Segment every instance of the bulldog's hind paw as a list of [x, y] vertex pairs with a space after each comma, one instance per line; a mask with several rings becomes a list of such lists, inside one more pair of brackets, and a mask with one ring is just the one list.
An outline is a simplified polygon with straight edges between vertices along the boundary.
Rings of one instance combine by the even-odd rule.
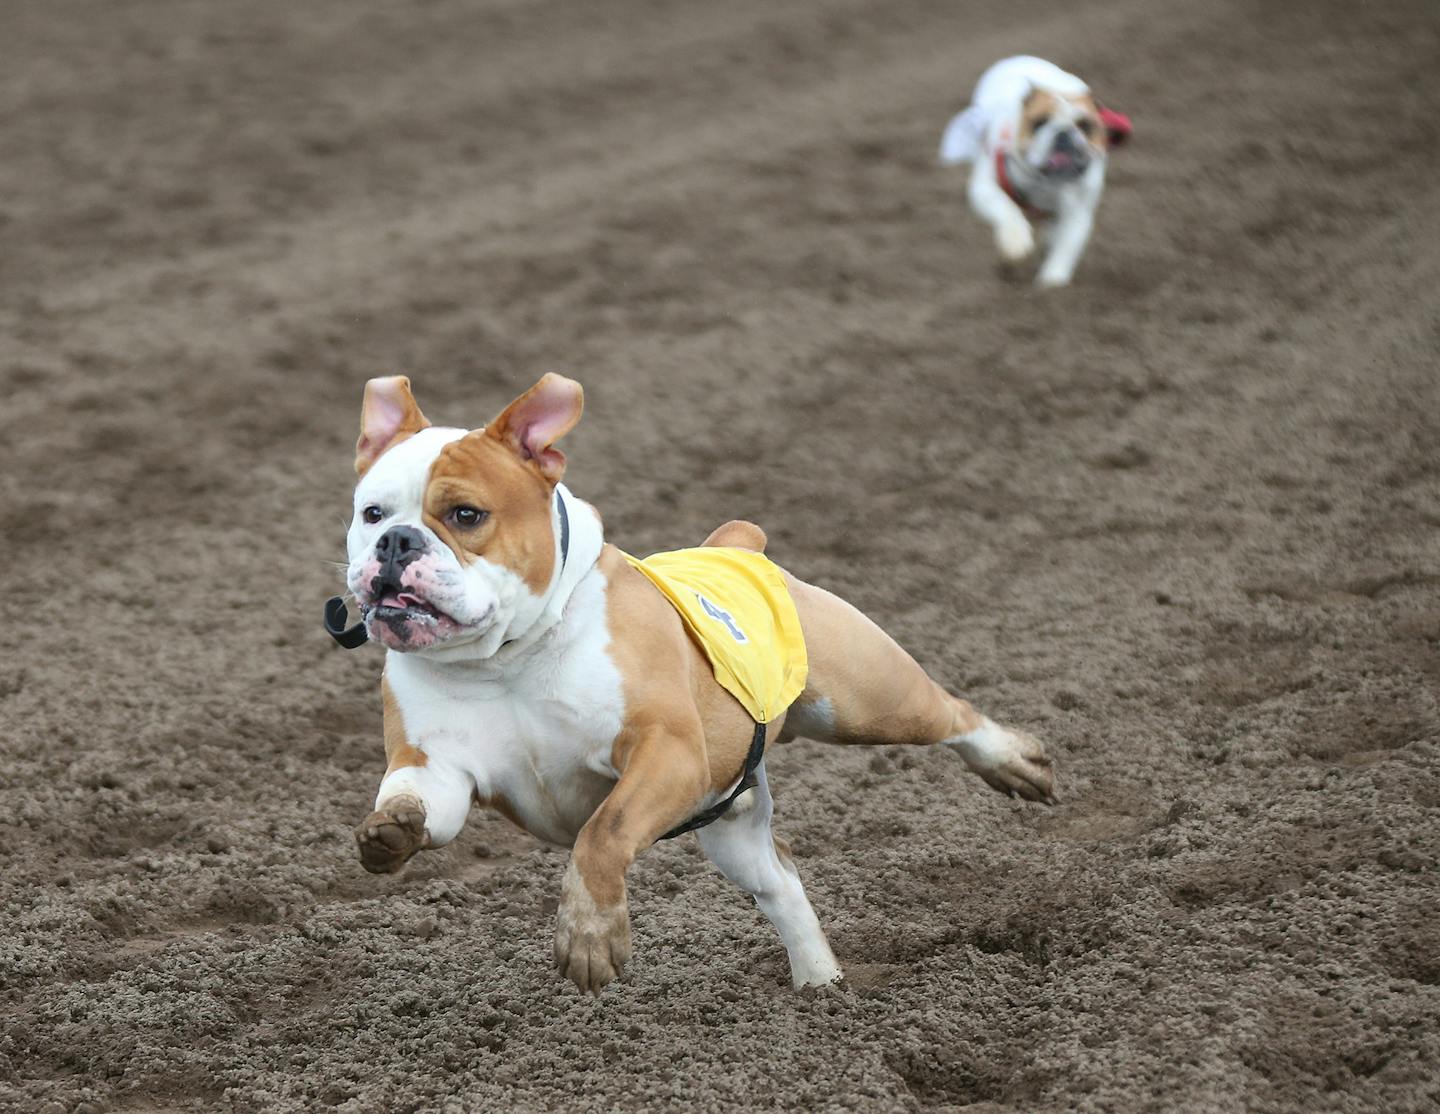
[[422, 804], [416, 799], [407, 796], [390, 799], [354, 830], [362, 866], [371, 873], [392, 873], [398, 871], [411, 856], [426, 845], [426, 814]]
[[1050, 805], [1057, 803], [1055, 792], [1056, 781], [1052, 763], [1037, 739], [1023, 732], [1011, 731], [1013, 741], [1011, 751], [986, 780], [994, 788], [1011, 796], [1016, 796]]
[[1056, 781], [1052, 764], [1039, 740], [1023, 732], [1005, 729], [987, 718], [979, 729], [949, 740], [961, 753], [970, 768], [994, 789], [1007, 795], [1052, 805], [1056, 803], [1055, 787]]

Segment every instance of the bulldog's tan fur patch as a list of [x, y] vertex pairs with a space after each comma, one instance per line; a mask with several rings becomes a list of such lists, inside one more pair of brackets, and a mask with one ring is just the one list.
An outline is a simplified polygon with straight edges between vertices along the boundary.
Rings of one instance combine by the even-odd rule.
[[1108, 134], [1100, 122], [1098, 106], [1093, 96], [1088, 93], [1064, 97], [1042, 88], [1034, 88], [1023, 103], [1018, 145], [1022, 150], [1026, 148], [1037, 130], [1057, 112], [1063, 103], [1072, 109], [1076, 123], [1090, 145], [1102, 153], [1108, 149]]
[[1058, 107], [1059, 98], [1047, 89], [1035, 88], [1030, 91], [1022, 105], [1019, 142], [1022, 147], [1032, 138], [1036, 130], [1046, 122], [1055, 112]]
[[[479, 556], [514, 571], [536, 595], [544, 593], [553, 576], [555, 559], [551, 512], [553, 486], [535, 469], [521, 462], [509, 448], [482, 429], [444, 447], [432, 467], [426, 488], [424, 522], [465, 564]], [[486, 512], [483, 522], [469, 529], [455, 519], [455, 510], [467, 506]]]
[[[444, 448], [432, 467], [426, 486], [424, 522], [465, 564], [479, 556], [514, 571], [534, 594], [541, 595], [550, 585], [556, 564], [550, 506], [555, 486], [564, 478], [565, 456], [553, 445], [578, 422], [583, 410], [583, 392], [577, 382], [549, 373], [486, 425]], [[484, 520], [472, 527], [458, 520], [454, 512], [465, 506], [485, 512]]]
[[1092, 147], [1101, 152], [1107, 151], [1109, 147], [1109, 133], [1100, 119], [1099, 106], [1092, 94], [1088, 93], [1072, 98], [1072, 102], [1081, 110], [1077, 120], [1078, 125]]
[[826, 591], [786, 574], [786, 581], [799, 614], [810, 661], [810, 679], [799, 702], [812, 707], [824, 704], [826, 724], [807, 723], [804, 734], [843, 743], [924, 745], [978, 729], [983, 719], [969, 703], [952, 695], [933, 682], [908, 653], [853, 606]]

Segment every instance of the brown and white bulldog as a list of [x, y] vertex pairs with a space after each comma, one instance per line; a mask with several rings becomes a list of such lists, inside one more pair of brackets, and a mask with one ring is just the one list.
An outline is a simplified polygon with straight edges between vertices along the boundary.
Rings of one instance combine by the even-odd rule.
[[[555, 445], [581, 418], [582, 391], [577, 382], [548, 374], [480, 430], [434, 427], [420, 412], [405, 376], [370, 380], [364, 398], [346, 579], [370, 636], [387, 648], [382, 690], [387, 767], [372, 814], [355, 830], [361, 861], [372, 872], [396, 871], [418, 850], [445, 845], [458, 834], [473, 802], [496, 809], [535, 837], [573, 849], [562, 884], [554, 951], [559, 970], [585, 991], [597, 992], [620, 973], [631, 953], [625, 877], [632, 860], [660, 836], [725, 796], [739, 780], [756, 723], [721, 685], [670, 601], [603, 538], [600, 516], [561, 484], [566, 461]], [[771, 726], [781, 742], [800, 736], [834, 743], [953, 745], [974, 772], [1002, 793], [1053, 802], [1054, 774], [1038, 741], [998, 725], [934, 683], [907, 653], [857, 610], [828, 592], [783, 574], [800, 619], [810, 666], [803, 692]], [[762, 761], [750, 788], [721, 819], [697, 831], [706, 856], [759, 904], [784, 939], [795, 986], [826, 984], [842, 976], [785, 845], [771, 834], [772, 800]], [[763, 551], [766, 536], [753, 524], [732, 521], [716, 530], [704, 544]]]

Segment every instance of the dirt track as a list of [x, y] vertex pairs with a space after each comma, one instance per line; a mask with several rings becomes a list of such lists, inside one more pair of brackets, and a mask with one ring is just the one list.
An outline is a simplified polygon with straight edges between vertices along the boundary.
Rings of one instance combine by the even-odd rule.
[[[21, 1111], [570, 1109], [1423, 1110], [1440, 1101], [1440, 592], [1440, 249], [1435, 100], [1440, 21], [1430, 0], [1348, 3], [733, 2], [251, 3], [87, 3], [8, 11], [0, 96], [0, 473], [9, 545], [24, 552], [4, 625], [0, 1005], [0, 1107]], [[569, 448], [572, 486], [633, 552], [691, 544], [728, 516], [761, 521], [780, 561], [864, 606], [934, 672], [989, 712], [1044, 735], [1062, 768], [1064, 803], [1050, 811], [995, 797], [946, 753], [830, 749], [803, 740], [771, 756], [780, 822], [850, 980], [842, 990], [793, 995], [773, 930], [683, 839], [648, 852], [630, 876], [637, 954], [625, 981], [586, 1001], [551, 970], [550, 935], [563, 858], [490, 815], [395, 879], [363, 874], [350, 838], [381, 772], [376, 651], [349, 655], [327, 644], [318, 609], [337, 581], [362, 380], [407, 371], [432, 417], [475, 425], [546, 369], [582, 379], [590, 407]], [[1023, 48], [1079, 71], [1137, 121], [1137, 142], [1116, 156], [1097, 238], [1071, 290], [1043, 296], [997, 277], [987, 237], [963, 210], [961, 178], [932, 165], [938, 132], [985, 64]]]

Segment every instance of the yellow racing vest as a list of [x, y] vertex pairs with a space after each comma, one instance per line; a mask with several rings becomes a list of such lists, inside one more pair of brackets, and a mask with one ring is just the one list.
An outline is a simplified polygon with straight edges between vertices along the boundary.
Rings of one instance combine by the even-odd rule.
[[796, 608], [778, 567], [762, 554], [738, 548], [709, 546], [654, 554], [642, 561], [624, 553], [629, 563], [654, 583], [680, 614], [686, 628], [708, 658], [718, 683], [735, 697], [758, 723], [765, 724], [783, 713], [804, 688], [808, 671], [808, 658]]

